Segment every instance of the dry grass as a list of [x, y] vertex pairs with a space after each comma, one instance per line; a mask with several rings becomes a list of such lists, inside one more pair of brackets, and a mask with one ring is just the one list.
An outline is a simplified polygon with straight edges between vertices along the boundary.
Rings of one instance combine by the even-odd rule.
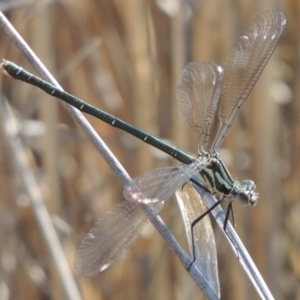
[[[79, 0], [75, 1], [38, 1], [5, 11], [12, 23], [67, 91], [157, 136], [171, 140], [178, 148], [196, 154], [197, 144], [196, 137], [180, 115], [175, 98], [175, 89], [181, 70], [190, 60], [211, 61], [223, 64], [238, 37], [260, 11], [279, 8], [266, 1], [234, 1], [190, 1], [191, 7], [184, 6], [180, 14], [163, 12], [154, 1], [114, 1]], [[10, 102], [22, 128], [20, 135], [47, 206], [53, 218], [66, 255], [84, 299], [202, 299], [202, 294], [160, 237], [150, 226], [121, 259], [109, 270], [88, 279], [73, 271], [73, 259], [79, 243], [97, 218], [122, 200], [122, 185], [82, 132], [56, 101], [30, 86], [1, 77], [1, 92]], [[299, 85], [299, 23], [300, 9], [298, 1], [286, 1], [280, 9], [286, 13], [289, 23], [276, 51], [254, 90], [244, 106], [240, 117], [225, 143], [229, 169], [236, 179], [252, 178], [257, 182], [260, 199], [259, 204], [250, 211], [236, 206], [237, 230], [276, 299], [299, 299], [300, 263], [299, 259], [300, 173], [299, 151], [300, 147], [299, 116], [300, 112]], [[63, 291], [26, 194], [5, 135], [1, 129], [0, 184], [0, 299], [64, 299]], [[158, 166], [173, 165], [175, 161], [128, 135], [93, 118], [88, 117], [94, 127], [132, 177]], [[256, 299], [256, 293], [232, 252], [216, 228], [222, 299]], [[162, 211], [162, 217], [180, 240], [184, 241], [181, 221], [175, 201], [170, 201]], [[27, 68], [28, 64], [1, 31], [1, 58], [14, 61]]]

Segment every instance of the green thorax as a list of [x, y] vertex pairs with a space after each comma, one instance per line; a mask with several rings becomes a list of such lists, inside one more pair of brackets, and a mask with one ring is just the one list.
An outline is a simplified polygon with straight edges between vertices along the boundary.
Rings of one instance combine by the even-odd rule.
[[213, 193], [220, 193], [226, 195], [230, 194], [233, 188], [234, 182], [229, 172], [220, 157], [213, 157], [210, 162], [199, 174], [201, 179]]

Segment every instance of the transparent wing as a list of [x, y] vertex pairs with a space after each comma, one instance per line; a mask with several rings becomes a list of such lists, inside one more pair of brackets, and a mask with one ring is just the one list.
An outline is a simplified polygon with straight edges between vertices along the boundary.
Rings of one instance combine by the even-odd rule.
[[223, 88], [221, 94], [219, 117], [222, 125], [216, 136], [210, 151], [214, 152], [219, 149], [222, 143], [234, 121], [237, 115], [237, 112], [246, 99], [260, 75], [273, 52], [284, 29], [287, 23], [285, 15], [281, 12], [277, 11], [270, 11], [259, 14], [244, 34], [240, 38], [236, 46], [231, 52], [229, 57], [225, 65], [224, 71]]
[[[213, 232], [209, 216], [207, 215], [196, 224], [193, 231], [194, 235], [196, 259], [195, 263], [217, 295], [220, 295], [220, 289], [218, 276], [217, 259], [216, 246]], [[183, 218], [191, 256], [193, 252], [191, 226], [191, 224], [194, 220], [205, 212], [206, 212], [207, 208], [203, 202], [200, 195], [195, 190], [189, 182], [175, 193], [180, 207]]]
[[221, 67], [213, 63], [203, 62], [192, 62], [187, 65], [182, 74], [177, 89], [177, 97], [180, 109], [190, 126], [197, 132], [199, 137], [198, 151], [199, 153], [206, 147], [210, 133], [210, 127], [214, 117], [222, 85], [223, 71]]
[[124, 189], [123, 194], [126, 199], [130, 201], [137, 201], [145, 203], [153, 203], [165, 201], [169, 199], [176, 191], [179, 188], [186, 182], [195, 174], [202, 170], [205, 166], [206, 162], [205, 158], [196, 161], [189, 165], [181, 165], [177, 167], [168, 167], [155, 169], [151, 171], [134, 178], [133, 184], [126, 185]]
[[[84, 239], [78, 249], [75, 257], [75, 261], [74, 265], [76, 270], [81, 273], [87, 275], [91, 275], [103, 271], [115, 263], [123, 253], [137, 237], [148, 223], [148, 219], [138, 203], [125, 200], [100, 217], [93, 228], [89, 232]], [[158, 203], [151, 206], [158, 212], [164, 204], [162, 203]]]
[[109, 267], [115, 262], [137, 237], [146, 225], [148, 221], [147, 217], [140, 207], [140, 202], [149, 203], [158, 212], [161, 208], [164, 202], [170, 198], [175, 192], [180, 187], [204, 166], [204, 161], [197, 160], [190, 165], [184, 165], [177, 167], [169, 167], [156, 169], [135, 178], [132, 184], [125, 186], [124, 191], [124, 196], [128, 201], [124, 201], [99, 218], [95, 225], [88, 233], [79, 247], [75, 259], [75, 269], [81, 273], [88, 275], [103, 271]]

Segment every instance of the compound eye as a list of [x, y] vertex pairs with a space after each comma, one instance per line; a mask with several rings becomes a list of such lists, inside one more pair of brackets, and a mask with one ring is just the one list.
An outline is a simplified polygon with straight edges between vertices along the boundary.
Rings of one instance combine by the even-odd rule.
[[257, 204], [259, 195], [258, 193], [254, 193], [250, 198], [250, 204], [251, 206], [255, 206]]
[[243, 190], [241, 191], [237, 194], [236, 198], [238, 202], [245, 206], [248, 206], [250, 201], [250, 195], [248, 191]]
[[254, 182], [250, 180], [245, 180], [244, 182], [243, 180], [242, 186], [245, 190], [252, 191], [254, 191], [256, 188], [256, 186]]

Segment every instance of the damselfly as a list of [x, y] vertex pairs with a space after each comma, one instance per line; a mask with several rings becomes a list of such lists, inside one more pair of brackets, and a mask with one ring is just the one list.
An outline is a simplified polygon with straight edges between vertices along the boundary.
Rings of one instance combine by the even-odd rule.
[[[216, 193], [220, 194], [230, 200], [229, 210], [234, 199], [250, 207], [257, 203], [258, 195], [255, 191], [255, 184], [249, 180], [245, 180], [242, 184], [233, 180], [217, 152], [234, 121], [241, 106], [246, 99], [274, 50], [281, 35], [286, 25], [286, 18], [282, 12], [271, 11], [260, 14], [241, 37], [236, 46], [232, 51], [223, 69], [213, 63], [190, 63], [183, 72], [177, 91], [177, 95], [180, 109], [192, 128], [199, 133], [199, 159], [186, 166], [159, 168], [134, 179], [135, 185], [125, 186], [124, 191], [124, 198], [130, 201], [124, 201], [101, 217], [85, 238], [78, 250], [75, 262], [76, 269], [86, 274], [102, 271], [112, 265], [122, 253], [135, 239], [147, 223], [146, 217], [139, 205], [139, 201], [152, 204], [158, 213], [164, 203], [177, 191], [189, 242], [190, 251], [195, 255], [196, 263], [203, 269], [207, 270], [206, 275], [212, 286], [218, 291], [216, 253], [213, 234], [209, 218], [207, 216], [195, 226], [194, 220], [206, 210], [201, 198]], [[210, 152], [205, 151], [210, 134], [210, 127], [216, 111], [220, 97], [219, 118], [222, 124], [212, 144]], [[199, 174], [201, 181], [205, 187], [201, 196], [195, 191], [188, 181], [195, 174]]]
[[[233, 179], [219, 156], [218, 151], [234, 121], [241, 106], [249, 94], [274, 50], [281, 35], [286, 25], [286, 18], [282, 12], [272, 11], [260, 14], [240, 38], [236, 46], [231, 52], [223, 70], [220, 66], [213, 63], [190, 63], [183, 72], [177, 91], [180, 109], [190, 125], [199, 134], [199, 142], [198, 147], [199, 159], [195, 160], [181, 152], [136, 129], [120, 120], [95, 108], [39, 79], [11, 63], [3, 62], [1, 66], [2, 71], [17, 79], [23, 80], [38, 86], [47, 92], [73, 105], [83, 111], [94, 115], [111, 124], [129, 132], [147, 142], [190, 165], [157, 169], [135, 178], [134, 183], [124, 188], [124, 197], [129, 201], [124, 201], [101, 217], [85, 238], [78, 250], [75, 261], [75, 266], [77, 270], [85, 274], [92, 274], [106, 269], [114, 263], [128, 246], [133, 242], [148, 222], [147, 217], [140, 207], [140, 202], [151, 204], [157, 212], [162, 208], [164, 201], [168, 200], [176, 191], [182, 212], [189, 243], [189, 247], [196, 264], [206, 272], [206, 277], [215, 291], [219, 290], [215, 247], [214, 238], [209, 218], [206, 216], [198, 223], [199, 217], [207, 210], [200, 197], [210, 197], [214, 194], [221, 195], [220, 201], [225, 198], [229, 199], [228, 214], [232, 208], [232, 201], [236, 199], [245, 205], [252, 206], [257, 203], [258, 195], [255, 191], [255, 185], [251, 180], [246, 180], [241, 184]], [[206, 149], [210, 135], [210, 128], [216, 112], [219, 100], [219, 118], [221, 126], [208, 153]], [[201, 196], [196, 192], [188, 181], [196, 174], [200, 176], [201, 184]]]

